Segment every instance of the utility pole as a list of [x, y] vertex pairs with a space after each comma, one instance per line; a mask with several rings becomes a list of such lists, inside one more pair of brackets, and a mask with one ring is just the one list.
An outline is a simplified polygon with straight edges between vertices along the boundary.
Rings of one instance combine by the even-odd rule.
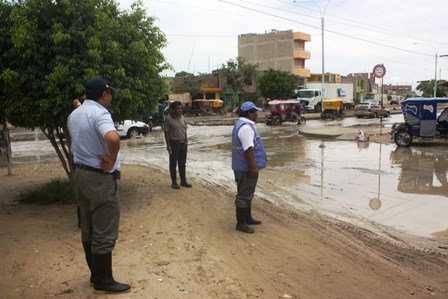
[[324, 50], [324, 19], [326, 10], [331, 0], [328, 0], [328, 1], [324, 7], [323, 12], [321, 9], [319, 5], [314, 1], [293, 1], [296, 3], [306, 2], [310, 2], [314, 4], [318, 8], [321, 18], [321, 38], [322, 36], [321, 44], [322, 56], [322, 60], [321, 64], [322, 64], [321, 85], [321, 94], [322, 102], [325, 97], [325, 90], [324, 86], [325, 82], [325, 70], [324, 63], [325, 65], [324, 55], [325, 57]]

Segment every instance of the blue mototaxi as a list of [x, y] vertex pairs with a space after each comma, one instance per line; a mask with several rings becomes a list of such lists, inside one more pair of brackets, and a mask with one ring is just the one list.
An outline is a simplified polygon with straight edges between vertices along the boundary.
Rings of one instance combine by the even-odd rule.
[[391, 135], [395, 142], [399, 146], [410, 146], [414, 139], [422, 140], [447, 139], [448, 137], [448, 107], [443, 109], [439, 116], [438, 113], [438, 108], [441, 109], [441, 106], [447, 106], [448, 102], [448, 98], [409, 98], [402, 102], [401, 107], [404, 118], [404, 123], [397, 123], [392, 126]]

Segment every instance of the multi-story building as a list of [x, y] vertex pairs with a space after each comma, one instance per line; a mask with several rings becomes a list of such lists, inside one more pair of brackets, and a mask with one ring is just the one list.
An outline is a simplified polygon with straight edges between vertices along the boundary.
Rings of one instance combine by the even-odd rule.
[[[325, 83], [341, 83], [341, 78], [343, 77], [339, 74], [328, 73], [324, 74], [324, 79]], [[310, 74], [310, 77], [308, 78], [308, 82], [322, 82], [322, 74]]]
[[383, 87], [384, 87], [384, 93], [392, 95], [396, 95], [402, 97], [412, 92], [412, 85], [394, 85], [388, 84], [390, 85], [385, 84]]
[[372, 73], [353, 73], [344, 78], [344, 80], [350, 80], [354, 83], [356, 88], [355, 92], [356, 92], [355, 98], [359, 102], [361, 102], [368, 98], [373, 99], [379, 101], [381, 92], [378, 88], [378, 84], [375, 83], [375, 78]]
[[238, 56], [244, 58], [249, 64], [258, 64], [258, 70], [265, 70], [272, 69], [290, 72], [303, 78], [308, 78], [310, 75], [310, 70], [306, 68], [305, 61], [310, 58], [310, 52], [305, 50], [305, 43], [311, 41], [311, 35], [300, 32], [293, 32], [292, 30], [282, 31], [272, 30], [263, 34], [243, 34], [238, 36]]

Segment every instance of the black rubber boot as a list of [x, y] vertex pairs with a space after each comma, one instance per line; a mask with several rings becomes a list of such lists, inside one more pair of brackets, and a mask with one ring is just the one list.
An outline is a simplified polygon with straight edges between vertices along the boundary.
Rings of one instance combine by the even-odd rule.
[[91, 274], [90, 277], [90, 282], [93, 286], [94, 280], [94, 276], [93, 272], [92, 259], [91, 246], [91, 242], [82, 242], [83, 247], [85, 254], [86, 261], [89, 268]]
[[190, 188], [193, 186], [187, 182], [186, 177], [186, 169], [182, 167], [179, 167], [179, 172], [181, 180], [180, 186], [187, 187], [185, 188]]
[[180, 186], [188, 188], [191, 188], [192, 186], [193, 185], [189, 183], [185, 180], [187, 179], [182, 179], [184, 180], [181, 180]]
[[246, 223], [250, 225], [259, 225], [263, 222], [259, 220], [253, 218], [251, 214], [251, 205], [250, 203], [248, 210], [248, 212], [246, 216]]
[[94, 278], [94, 286], [95, 294], [107, 294], [124, 293], [130, 291], [131, 286], [128, 284], [120, 283], [115, 281], [112, 274], [112, 253], [107, 253], [102, 255], [92, 254], [92, 263], [95, 275]]
[[81, 213], [79, 205], [77, 207], [77, 216], [78, 224], [78, 228], [81, 228]]
[[172, 182], [171, 187], [174, 189], [180, 189], [180, 187], [177, 183], [177, 179], [176, 172], [170, 172]]
[[246, 221], [246, 217], [248, 210], [248, 208], [242, 208], [236, 207], [236, 215], [237, 221], [236, 230], [246, 233], [253, 233], [255, 232], [254, 229], [247, 225]]

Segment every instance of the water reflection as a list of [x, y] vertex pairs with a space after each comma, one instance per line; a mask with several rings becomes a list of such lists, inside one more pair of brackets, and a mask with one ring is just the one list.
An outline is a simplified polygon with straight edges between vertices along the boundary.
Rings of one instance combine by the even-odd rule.
[[[271, 127], [261, 124], [257, 126], [264, 141], [268, 156], [268, 167], [261, 172], [256, 196], [270, 202], [289, 205], [292, 209], [313, 210], [374, 230], [394, 229], [417, 235], [428, 236], [435, 232], [445, 230], [448, 226], [448, 220], [445, 212], [448, 208], [447, 196], [448, 192], [447, 175], [448, 163], [446, 155], [438, 156], [428, 154], [430, 148], [421, 148], [420, 151], [398, 148], [393, 144], [382, 144], [373, 142], [361, 143], [354, 141], [339, 141], [331, 139], [319, 139], [307, 138], [299, 134], [296, 126], [285, 126]], [[188, 176], [200, 183], [206, 184], [212, 193], [215, 188], [226, 189], [231, 195], [236, 191], [231, 164], [231, 126], [208, 127], [204, 126], [189, 126], [189, 148], [187, 166]], [[122, 159], [124, 163], [147, 165], [168, 171], [168, 157], [162, 131], [156, 128], [145, 138], [121, 141]], [[57, 159], [53, 147], [46, 141], [12, 143], [13, 161], [18, 162], [51, 157]], [[166, 183], [169, 187], [169, 174]]]
[[401, 165], [401, 171], [397, 188], [400, 192], [407, 193], [437, 195], [448, 197], [448, 183], [447, 179], [448, 161], [445, 157], [420, 156], [415, 153], [409, 148], [398, 147], [395, 151], [391, 152], [391, 159], [397, 164]]

